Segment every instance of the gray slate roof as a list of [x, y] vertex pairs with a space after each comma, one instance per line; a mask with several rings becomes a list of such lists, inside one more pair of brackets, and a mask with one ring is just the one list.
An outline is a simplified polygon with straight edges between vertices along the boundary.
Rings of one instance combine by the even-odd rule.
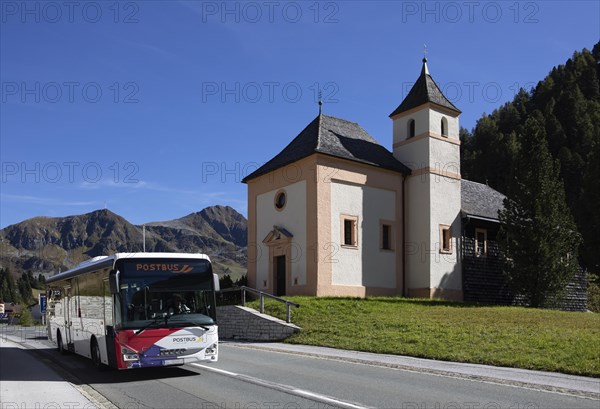
[[503, 209], [503, 205], [504, 195], [487, 185], [462, 179], [461, 182], [461, 210], [463, 215], [475, 216], [498, 220], [498, 210]]
[[246, 183], [247, 181], [275, 170], [309, 156], [315, 153], [319, 153], [366, 164], [410, 175], [410, 169], [393, 157], [392, 153], [374, 139], [358, 124], [334, 117], [320, 114], [276, 156], [252, 173], [244, 178], [242, 182]]
[[429, 73], [426, 64], [427, 59], [423, 59], [423, 65], [421, 73], [419, 77], [404, 100], [402, 102], [390, 115], [390, 118], [397, 114], [411, 109], [429, 102], [446, 108], [456, 112], [458, 115], [462, 112], [448, 100], [443, 94]]

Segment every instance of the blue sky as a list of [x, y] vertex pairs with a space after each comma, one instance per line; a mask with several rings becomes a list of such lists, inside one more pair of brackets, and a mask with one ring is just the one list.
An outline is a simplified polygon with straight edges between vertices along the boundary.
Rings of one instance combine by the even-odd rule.
[[247, 215], [246, 188], [240, 179], [274, 156], [318, 114], [317, 89], [322, 88], [325, 113], [358, 123], [385, 146], [391, 149], [391, 121], [387, 116], [398, 106], [419, 74], [425, 43], [431, 74], [452, 102], [462, 110], [461, 125], [471, 129], [482, 113], [489, 113], [512, 98], [520, 86], [530, 88], [556, 65], [564, 63], [575, 50], [590, 49], [600, 38], [600, 5], [594, 1], [455, 2], [293, 1], [222, 2], [218, 1], [53, 1], [0, 1], [0, 163], [0, 228], [34, 216], [62, 216], [85, 213], [106, 207], [135, 223], [174, 219], [215, 204], [228, 205]]

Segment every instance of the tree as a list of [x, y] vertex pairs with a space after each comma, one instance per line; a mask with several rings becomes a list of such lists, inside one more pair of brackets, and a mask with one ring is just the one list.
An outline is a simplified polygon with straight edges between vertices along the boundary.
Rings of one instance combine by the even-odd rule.
[[33, 324], [33, 318], [31, 313], [26, 304], [21, 304], [21, 308], [20, 319], [19, 321], [21, 326], [26, 327], [32, 326]]
[[233, 281], [230, 276], [229, 274], [226, 274], [222, 276], [219, 281], [221, 291], [223, 289], [231, 288], [233, 285]]
[[33, 300], [32, 288], [28, 278], [28, 274], [22, 274], [20, 278], [17, 281], [17, 286], [20, 297], [23, 303], [27, 303]]
[[522, 135], [525, 123], [536, 109], [543, 113], [550, 152], [553, 158], [560, 160], [561, 174], [565, 189], [566, 200], [583, 240], [581, 247], [581, 262], [593, 273], [600, 274], [600, 257], [598, 253], [598, 238], [597, 232], [600, 227], [597, 210], [600, 203], [597, 192], [599, 176], [598, 169], [598, 156], [595, 150], [600, 144], [600, 41], [590, 51], [586, 49], [575, 53], [565, 64], [554, 67], [544, 79], [531, 91], [521, 89], [513, 100], [481, 118], [472, 131], [461, 133], [461, 172], [465, 178], [487, 184], [506, 194], [514, 158], [521, 144], [516, 135]]
[[548, 148], [544, 120], [541, 112], [535, 111], [526, 122], [520, 141], [521, 145], [509, 183], [503, 211], [498, 215], [501, 224], [500, 241], [504, 256], [504, 269], [509, 282], [517, 294], [524, 296], [532, 307], [553, 307], [560, 300], [567, 284], [573, 277], [578, 268], [577, 250], [580, 243], [580, 236], [566, 202], [564, 185], [560, 177], [560, 163], [553, 159]]
[[0, 301], [7, 302], [16, 303], [20, 301], [14, 279], [13, 278], [8, 269], [0, 268]]

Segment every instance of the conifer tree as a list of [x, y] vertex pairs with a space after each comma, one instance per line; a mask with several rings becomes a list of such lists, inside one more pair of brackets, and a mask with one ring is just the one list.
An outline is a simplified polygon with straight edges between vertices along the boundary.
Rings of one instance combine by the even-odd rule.
[[507, 196], [504, 203], [504, 210], [498, 215], [501, 224], [500, 241], [504, 256], [504, 269], [509, 281], [516, 293], [524, 296], [531, 307], [549, 307], [556, 306], [562, 296], [566, 286], [578, 269], [577, 251], [580, 241], [573, 218], [566, 203], [564, 186], [560, 176], [560, 163], [553, 159], [549, 152], [543, 116], [539, 111], [535, 111], [526, 122], [520, 139], [521, 145], [508, 187]]
[[15, 283], [15, 282], [8, 269], [0, 268], [0, 301], [6, 302], [10, 302], [15, 303], [20, 301]]

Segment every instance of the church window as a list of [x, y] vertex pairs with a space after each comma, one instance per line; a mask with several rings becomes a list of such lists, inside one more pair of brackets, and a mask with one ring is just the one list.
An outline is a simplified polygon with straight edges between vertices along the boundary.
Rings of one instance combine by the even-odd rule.
[[415, 121], [414, 119], [410, 119], [408, 122], [408, 137], [411, 138], [415, 136]]
[[448, 123], [446, 118], [444, 116], [441, 120], [441, 135], [447, 137], [448, 135]]
[[358, 244], [357, 238], [358, 234], [357, 227], [358, 217], [352, 216], [343, 215], [341, 219], [342, 219], [342, 245], [345, 246], [356, 247]]
[[448, 225], [440, 225], [440, 252], [443, 253], [452, 253], [451, 238], [451, 227]]
[[282, 191], [277, 192], [275, 196], [275, 206], [277, 210], [281, 210], [285, 207], [287, 200], [286, 194], [284, 190], [280, 190]]
[[475, 231], [475, 255], [478, 257], [485, 257], [487, 254], [487, 229], [481, 229], [477, 228]]
[[392, 226], [390, 223], [382, 222], [381, 225], [381, 249], [386, 250], [392, 250], [393, 248], [393, 237], [392, 233], [393, 231]]

